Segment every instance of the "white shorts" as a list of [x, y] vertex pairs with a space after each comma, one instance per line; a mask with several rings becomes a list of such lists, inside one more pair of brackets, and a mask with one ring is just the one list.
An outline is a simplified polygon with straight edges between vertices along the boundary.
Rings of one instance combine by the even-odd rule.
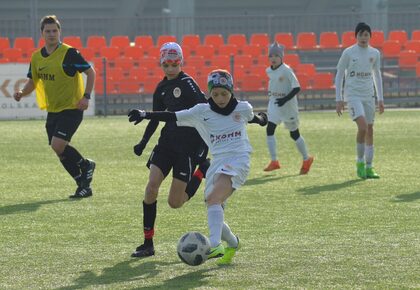
[[215, 177], [219, 174], [223, 174], [231, 176], [232, 186], [234, 189], [238, 189], [244, 184], [249, 173], [250, 167], [250, 154], [246, 153], [245, 154], [237, 155], [225, 158], [213, 159], [210, 166], [207, 171], [206, 178], [205, 199], [207, 199], [208, 194], [213, 190]]
[[268, 115], [268, 121], [277, 125], [284, 123], [284, 127], [288, 130], [290, 131], [294, 131], [298, 129], [299, 127], [299, 120], [297, 111], [293, 110], [285, 111], [280, 109], [277, 105], [272, 103], [270, 98], [270, 103], [269, 103], [267, 111]]
[[348, 108], [349, 114], [351, 118], [354, 122], [357, 118], [361, 116], [365, 117], [368, 124], [372, 124], [374, 123], [375, 111], [375, 98], [373, 97], [371, 98], [363, 99], [359, 98], [350, 100], [348, 100]]

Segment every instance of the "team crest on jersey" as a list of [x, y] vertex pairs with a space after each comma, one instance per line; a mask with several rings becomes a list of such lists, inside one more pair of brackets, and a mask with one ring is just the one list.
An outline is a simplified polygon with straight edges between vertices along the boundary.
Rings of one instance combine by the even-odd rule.
[[374, 59], [372, 56], [371, 58], [369, 58], [370, 63], [373, 63]]
[[280, 76], [279, 79], [280, 82], [284, 81], [284, 77], [282, 76]]
[[176, 87], [175, 89], [174, 87], [173, 94], [175, 98], [179, 98], [181, 95], [181, 89], [178, 87]]
[[237, 112], [233, 114], [233, 120], [237, 122], [240, 122], [241, 121], [241, 117], [240, 113]]

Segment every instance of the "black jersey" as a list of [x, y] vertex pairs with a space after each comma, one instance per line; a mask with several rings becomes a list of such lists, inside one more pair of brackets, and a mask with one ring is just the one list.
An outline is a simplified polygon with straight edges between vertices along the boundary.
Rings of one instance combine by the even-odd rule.
[[[181, 71], [177, 78], [169, 81], [166, 77], [158, 84], [153, 96], [153, 111], [167, 111], [174, 112], [190, 108], [197, 104], [206, 102], [205, 96], [201, 91], [193, 78]], [[201, 138], [196, 130], [190, 127], [180, 127], [176, 125], [176, 122], [167, 122], [161, 131], [161, 135], [158, 142], [159, 145], [169, 148], [177, 152], [195, 152], [202, 142]]]

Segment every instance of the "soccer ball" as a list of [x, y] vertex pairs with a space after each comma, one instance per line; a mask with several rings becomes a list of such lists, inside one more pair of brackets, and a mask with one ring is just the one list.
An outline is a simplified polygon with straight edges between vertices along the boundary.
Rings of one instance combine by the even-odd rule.
[[210, 243], [207, 237], [202, 234], [198, 232], [188, 232], [181, 237], [178, 242], [177, 248], [177, 252], [180, 259], [185, 263], [192, 266], [196, 266], [201, 264], [205, 262], [210, 251]]

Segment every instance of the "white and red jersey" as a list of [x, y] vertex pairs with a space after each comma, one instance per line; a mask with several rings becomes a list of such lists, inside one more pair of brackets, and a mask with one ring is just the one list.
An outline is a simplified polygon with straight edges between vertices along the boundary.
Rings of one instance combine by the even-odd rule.
[[177, 122], [177, 126], [185, 126], [194, 127], [198, 132], [209, 148], [210, 153], [216, 158], [226, 156], [231, 156], [238, 153], [242, 154], [247, 153], [249, 154], [252, 150], [247, 133], [246, 128], [247, 123], [254, 118], [252, 107], [247, 101], [239, 101], [236, 107], [232, 113], [226, 116], [220, 114], [212, 111], [209, 104], [198, 104], [189, 109], [176, 112]]
[[362, 47], [356, 44], [345, 49], [342, 54], [337, 65], [336, 88], [336, 97], [337, 101], [342, 100], [341, 91], [342, 89], [343, 77], [345, 77], [344, 92], [344, 101], [353, 98], [371, 98], [374, 94], [374, 86], [375, 84], [378, 99], [383, 100], [382, 91], [382, 79], [380, 73], [380, 53], [377, 49], [370, 46], [366, 47]]
[[293, 71], [287, 64], [284, 63], [274, 70], [270, 67], [266, 68], [266, 72], [269, 79], [268, 88], [269, 103], [268, 106], [268, 113], [269, 121], [274, 120], [278, 120], [284, 122], [289, 122], [298, 119], [298, 105], [297, 96], [295, 96], [290, 100], [280, 107], [275, 103], [277, 98], [282, 98], [289, 94], [293, 88], [301, 87]]

